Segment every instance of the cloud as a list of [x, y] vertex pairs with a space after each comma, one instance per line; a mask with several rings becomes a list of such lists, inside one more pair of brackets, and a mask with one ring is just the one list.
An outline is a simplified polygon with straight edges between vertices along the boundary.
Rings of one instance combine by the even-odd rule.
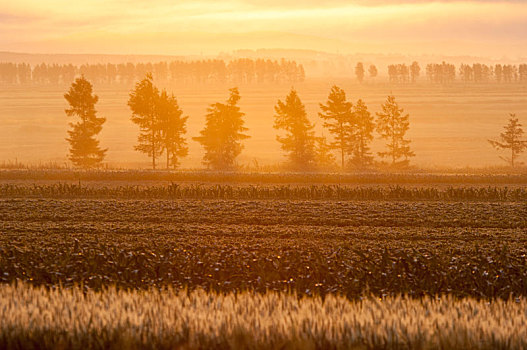
[[[0, 45], [15, 43], [22, 48], [24, 42], [31, 43], [54, 40], [59, 43], [61, 38], [75, 36], [79, 39], [95, 33], [114, 33], [100, 35], [100, 40], [110, 40], [109, 35], [116, 37], [120, 35], [146, 35], [156, 33], [180, 33], [193, 32], [242, 33], [272, 31], [339, 41], [359, 40], [363, 42], [381, 43], [393, 40], [410, 42], [468, 40], [485, 43], [510, 40], [523, 40], [527, 35], [527, 3], [519, 0], [499, 1], [482, 0], [462, 1], [453, 0], [433, 1], [402, 0], [398, 1], [374, 0], [328, 0], [324, 1], [306, 0], [299, 2], [295, 0], [226, 0], [222, 1], [202, 0], [189, 1], [157, 0], [93, 0], [72, 4], [70, 0], [0, 0], [0, 33], [10, 33], [0, 37]], [[206, 39], [201, 42], [206, 46]], [[30, 51], [30, 44], [25, 51]], [[306, 41], [307, 48], [311, 45]]]

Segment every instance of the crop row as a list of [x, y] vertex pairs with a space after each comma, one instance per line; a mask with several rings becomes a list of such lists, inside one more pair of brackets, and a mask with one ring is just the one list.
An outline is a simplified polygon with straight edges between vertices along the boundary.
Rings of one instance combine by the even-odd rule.
[[527, 184], [527, 174], [522, 170], [518, 173], [505, 173], [511, 169], [503, 169], [504, 174], [453, 174], [405, 172], [397, 173], [369, 172], [343, 173], [259, 173], [237, 172], [189, 171], [166, 171], [160, 170], [156, 171], [134, 170], [100, 170], [80, 171], [68, 169], [48, 169], [34, 170], [30, 169], [8, 170], [0, 170], [0, 180], [28, 180], [35, 181], [44, 180], [67, 181], [131, 181], [135, 182], [154, 181], [179, 182], [240, 183], [253, 184], [257, 183], [288, 184], [351, 184], [449, 184], [453, 185], [466, 184], [513, 184], [522, 185]]
[[195, 223], [218, 225], [226, 224], [255, 225], [282, 225], [297, 226], [301, 225], [318, 226], [322, 231], [330, 227], [368, 226], [373, 227], [434, 227], [527, 229], [527, 207], [526, 203], [500, 202], [382, 201], [331, 201], [315, 200], [311, 201], [267, 200], [155, 200], [78, 199], [0, 199], [0, 217], [4, 224], [32, 222], [38, 224], [52, 222], [61, 224], [90, 222], [94, 224], [124, 222], [139, 225], [168, 223], [172, 224]]
[[527, 238], [525, 230], [401, 228], [355, 227], [278, 226], [152, 223], [148, 224], [116, 222], [95, 223], [89, 222], [79, 223], [70, 222], [26, 223], [6, 223], [0, 243], [0, 281], [7, 283], [18, 281], [47, 286], [83, 284], [85, 288], [99, 289], [112, 284], [125, 289], [170, 286], [180, 288], [201, 288], [223, 292], [249, 290], [260, 292], [273, 291], [295, 291], [302, 295], [325, 295], [329, 293], [338, 293], [352, 299], [372, 293], [379, 296], [403, 293], [413, 296], [449, 294], [461, 297], [506, 298], [510, 296], [527, 296]]
[[76, 184], [60, 183], [35, 185], [30, 186], [18, 184], [0, 184], [0, 198], [109, 198], [132, 199], [250, 199], [254, 200], [267, 199], [314, 200], [395, 200], [415, 201], [419, 200], [446, 201], [502, 201], [527, 202], [527, 188], [523, 187], [448, 187], [444, 188], [436, 187], [373, 186], [368, 187], [335, 185], [313, 185], [309, 186], [293, 185], [268, 185], [264, 186], [248, 185], [204, 185], [192, 184], [182, 185], [178, 184], [139, 186], [126, 185], [104, 186], [88, 186]]
[[510, 294], [527, 297], [527, 204], [506, 202], [316, 201], [218, 200], [6, 199], [0, 201], [0, 281], [7, 283], [21, 281], [46, 286], [83, 284], [87, 288], [100, 288], [110, 285], [126, 288], [142, 288], [166, 286], [198, 288], [221, 291], [255, 290], [259, 292], [292, 290], [307, 295], [337, 293], [353, 298], [372, 293], [376, 295], [404, 293], [412, 296], [444, 294], [491, 298], [508, 298]]

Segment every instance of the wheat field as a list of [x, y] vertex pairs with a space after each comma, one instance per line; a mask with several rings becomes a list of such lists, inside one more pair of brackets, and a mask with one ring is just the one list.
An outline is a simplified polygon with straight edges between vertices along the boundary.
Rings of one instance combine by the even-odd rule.
[[302, 298], [292, 294], [270, 292], [263, 294], [245, 292], [222, 294], [172, 289], [120, 290], [110, 287], [102, 291], [84, 290], [79, 286], [67, 289], [60, 287], [49, 289], [21, 284], [0, 285], [0, 347], [14, 349], [98, 348], [103, 349], [168, 349], [177, 347], [187, 349], [224, 348], [345, 349], [519, 349], [527, 347], [527, 303], [523, 299], [497, 300], [455, 299], [449, 296], [414, 299], [401, 297], [369, 298], [353, 301], [337, 295], [328, 295], [323, 301], [320, 297]]

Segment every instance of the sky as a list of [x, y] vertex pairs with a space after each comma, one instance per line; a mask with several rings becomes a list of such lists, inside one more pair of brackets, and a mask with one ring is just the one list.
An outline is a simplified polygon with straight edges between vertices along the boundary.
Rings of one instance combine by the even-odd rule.
[[516, 58], [527, 57], [527, 1], [409, 1], [279, 0], [182, 0], [178, 1], [160, 0], [93, 0], [78, 2], [67, 0], [0, 0], [0, 51], [11, 51], [35, 53], [103, 53], [126, 54], [215, 54], [240, 49], [278, 48], [293, 49], [309, 49], [342, 53], [368, 52], [373, 53], [475, 55], [500, 58], [504, 56]]

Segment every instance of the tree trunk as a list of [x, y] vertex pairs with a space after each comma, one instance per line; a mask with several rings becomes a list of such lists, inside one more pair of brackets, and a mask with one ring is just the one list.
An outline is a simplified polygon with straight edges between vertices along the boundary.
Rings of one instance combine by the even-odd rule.
[[396, 117], [392, 116], [392, 154], [392, 165], [396, 164], [395, 163], [396, 144], [395, 137], [395, 118]]
[[342, 144], [341, 146], [341, 164], [343, 170], [344, 168], [344, 148]]
[[365, 156], [365, 152], [364, 148], [365, 148], [364, 142], [364, 138], [362, 134], [361, 133], [360, 142], [360, 162], [361, 166], [363, 166], [365, 162], [364, 160]]
[[157, 169], [156, 168], [156, 163], [155, 146], [155, 142], [152, 142], [152, 160], [153, 170]]

